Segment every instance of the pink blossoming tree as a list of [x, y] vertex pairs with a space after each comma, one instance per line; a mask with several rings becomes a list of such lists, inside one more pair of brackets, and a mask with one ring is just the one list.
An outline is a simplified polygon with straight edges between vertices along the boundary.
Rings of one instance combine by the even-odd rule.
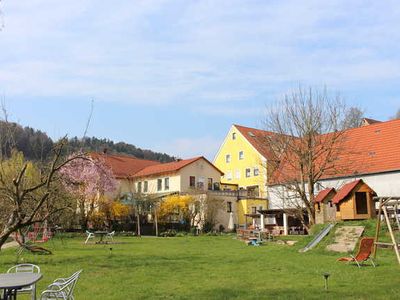
[[[93, 158], [86, 154], [83, 158], [74, 159], [64, 166], [60, 171], [65, 189], [77, 198], [80, 217], [80, 222], [83, 229], [86, 229], [91, 216], [94, 212], [100, 199], [108, 193], [113, 193], [117, 187], [117, 182], [111, 170], [101, 158]], [[77, 156], [75, 153], [73, 156]]]

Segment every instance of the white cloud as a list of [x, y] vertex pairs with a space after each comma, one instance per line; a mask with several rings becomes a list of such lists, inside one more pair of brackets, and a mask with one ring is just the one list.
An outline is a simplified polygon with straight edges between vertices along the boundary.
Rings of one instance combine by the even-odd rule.
[[212, 161], [222, 141], [210, 136], [204, 136], [206, 137], [190, 138], [180, 138], [169, 141], [167, 144], [163, 144], [158, 146], [159, 150], [169, 154], [183, 158], [189, 158], [199, 156], [204, 156], [211, 161]]
[[[251, 99], [258, 99], [260, 106], [275, 94], [299, 82], [306, 84], [325, 84], [347, 90], [400, 79], [400, 31], [400, 7], [396, 1], [383, 2], [343, 1], [166, 1], [119, 1], [115, 3], [99, 1], [56, 2], [48, 0], [4, 1], [5, 28], [0, 33], [0, 89], [10, 96], [19, 95], [56, 97], [93, 98], [102, 101], [113, 101], [154, 105], [164, 105], [180, 103], [196, 107], [200, 101], [204, 109], [198, 111], [208, 114], [215, 103], [222, 103], [213, 110], [215, 114], [235, 115], [237, 109], [223, 109], [223, 103], [244, 103]], [[250, 115], [253, 108], [248, 108], [243, 111]]]

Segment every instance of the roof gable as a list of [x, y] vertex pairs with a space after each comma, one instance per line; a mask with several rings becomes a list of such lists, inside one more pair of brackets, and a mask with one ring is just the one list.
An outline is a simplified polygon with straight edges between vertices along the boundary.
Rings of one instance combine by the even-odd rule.
[[201, 156], [200, 157], [196, 157], [194, 158], [167, 163], [162, 163], [155, 165], [149, 166], [141, 170], [133, 175], [133, 177], [142, 177], [158, 175], [163, 174], [176, 172], [185, 167], [199, 160], [203, 160], [210, 165], [215, 169], [222, 175], [224, 173], [217, 168], [209, 161], [205, 158], [206, 157]]
[[338, 204], [339, 202], [343, 200], [360, 184], [364, 184], [364, 183], [361, 178], [357, 180], [353, 181], [346, 184], [341, 188], [333, 198], [332, 201], [334, 204]]
[[317, 202], [322, 202], [332, 193], [336, 193], [336, 190], [333, 188], [326, 188], [328, 189], [321, 190], [318, 194], [314, 199], [314, 202], [319, 203]]
[[267, 159], [271, 159], [272, 157], [272, 153], [268, 144], [268, 139], [267, 141], [268, 136], [274, 135], [275, 133], [268, 131], [238, 125], [234, 124], [236, 125], [233, 125], [250, 144], [255, 148], [257, 152], [265, 158]]

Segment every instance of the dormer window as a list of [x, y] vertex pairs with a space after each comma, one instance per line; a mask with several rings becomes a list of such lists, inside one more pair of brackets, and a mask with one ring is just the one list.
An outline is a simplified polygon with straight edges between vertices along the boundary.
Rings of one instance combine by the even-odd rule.
[[236, 138], [236, 134], [234, 131], [232, 134], [232, 140], [235, 140]]

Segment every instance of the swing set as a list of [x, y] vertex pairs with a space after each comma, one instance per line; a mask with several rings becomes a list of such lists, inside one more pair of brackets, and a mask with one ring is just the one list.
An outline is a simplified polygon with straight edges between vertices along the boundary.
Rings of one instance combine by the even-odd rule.
[[[400, 233], [400, 217], [399, 213], [400, 205], [400, 197], [374, 197], [374, 200], [378, 200], [379, 204], [375, 234], [375, 242], [373, 252], [373, 256], [375, 260], [378, 246], [393, 247], [399, 264], [400, 266], [400, 255], [399, 248], [400, 244], [397, 240], [392, 225], [392, 220], [396, 225], [397, 229]], [[390, 235], [391, 243], [379, 242], [379, 236], [382, 220], [384, 219]], [[383, 219], [381, 216], [383, 212]]]

